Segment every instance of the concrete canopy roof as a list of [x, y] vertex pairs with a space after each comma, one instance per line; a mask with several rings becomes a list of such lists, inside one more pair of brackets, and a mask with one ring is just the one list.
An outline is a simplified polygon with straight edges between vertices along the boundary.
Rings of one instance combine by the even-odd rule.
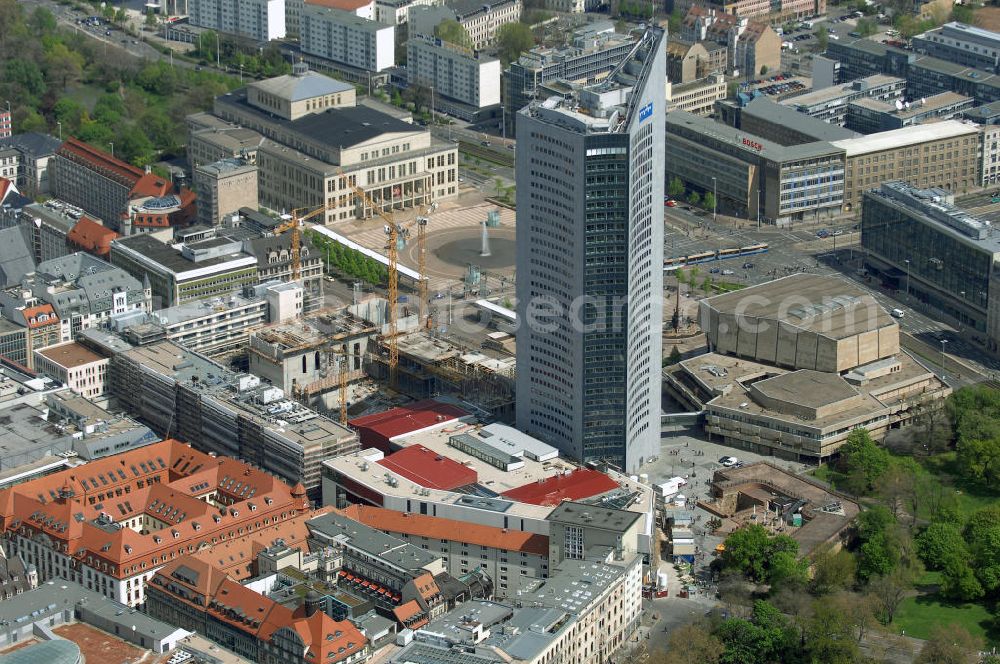
[[722, 314], [736, 316], [749, 325], [770, 321], [787, 325], [834, 339], [843, 339], [865, 332], [896, 326], [895, 322], [871, 295], [842, 278], [807, 274], [795, 274], [757, 286], [708, 298], [702, 303]]
[[808, 370], [799, 370], [759, 381], [753, 384], [754, 388], [767, 397], [779, 401], [815, 409], [859, 396], [858, 392], [837, 374]]

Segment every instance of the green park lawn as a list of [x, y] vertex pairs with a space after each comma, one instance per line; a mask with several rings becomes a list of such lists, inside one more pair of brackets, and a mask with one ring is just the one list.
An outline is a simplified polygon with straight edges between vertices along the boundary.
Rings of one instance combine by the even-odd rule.
[[941, 601], [937, 595], [918, 595], [905, 599], [898, 609], [893, 624], [894, 628], [905, 632], [907, 636], [925, 639], [930, 637], [935, 627], [955, 624], [965, 628], [972, 635], [982, 638], [990, 645], [1000, 644], [1000, 634], [994, 625], [994, 617], [986, 606], [974, 603], [956, 604]]

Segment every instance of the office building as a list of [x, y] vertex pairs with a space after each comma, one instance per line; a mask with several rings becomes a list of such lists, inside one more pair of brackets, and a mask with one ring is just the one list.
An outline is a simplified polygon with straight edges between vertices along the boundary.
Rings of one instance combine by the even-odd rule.
[[189, 0], [189, 21], [191, 25], [235, 35], [259, 42], [266, 42], [285, 37], [285, 0]]
[[68, 387], [75, 393], [94, 401], [99, 401], [105, 396], [105, 386], [108, 363], [108, 358], [98, 354], [74, 341], [69, 341], [35, 351], [35, 367], [38, 373], [44, 374]]
[[751, 219], [760, 218], [763, 222], [785, 225], [799, 221], [836, 217], [842, 212], [844, 176], [843, 151], [824, 141], [788, 146], [742, 131], [737, 131], [710, 119], [679, 111], [668, 113], [666, 124], [666, 178], [677, 177], [688, 186], [702, 192], [714, 192], [719, 210]]
[[913, 37], [910, 44], [914, 51], [936, 57], [946, 61], [994, 73], [1000, 73], [1000, 34], [983, 28], [953, 21]]
[[982, 105], [1000, 101], [1000, 77], [994, 73], [907, 50], [897, 48], [866, 38], [844, 39], [829, 42], [826, 56], [840, 62], [840, 81], [845, 82], [858, 78], [882, 73], [905, 78], [907, 83], [907, 95], [911, 98], [927, 97], [943, 92], [951, 91], [974, 99], [976, 104]]
[[329, 223], [338, 220], [373, 217], [371, 206], [360, 204], [348, 183], [358, 185], [383, 209], [419, 207], [457, 194], [457, 145], [432, 137], [427, 129], [367, 106], [331, 108], [290, 120], [275, 117], [270, 109], [251, 102], [244, 88], [216, 98], [214, 112], [219, 119], [246, 127], [267, 136], [260, 147], [257, 155], [259, 203], [273, 210], [327, 207], [323, 215], [313, 218], [318, 222]]
[[548, 576], [549, 560], [548, 538], [543, 535], [509, 530], [415, 513], [405, 513], [378, 507], [357, 504], [348, 506], [344, 511], [344, 515], [357, 522], [382, 531], [442, 558], [447, 571], [458, 579], [479, 567], [493, 580], [496, 597], [516, 597], [518, 592], [538, 580]]
[[963, 115], [966, 119], [971, 120], [981, 125], [993, 125], [1000, 124], [1000, 102], [992, 102], [994, 103], [982, 104], [974, 107], [964, 112]]
[[209, 456], [175, 440], [165, 440], [0, 490], [0, 522], [10, 550], [37, 568], [41, 582], [61, 576], [133, 608], [144, 604], [146, 583], [164, 563], [207, 542], [217, 544], [272, 523], [277, 524], [310, 510], [302, 485], [292, 487], [250, 464], [224, 457]]
[[62, 257], [72, 253], [68, 240], [73, 228], [83, 216], [80, 209], [52, 198], [44, 204], [33, 203], [22, 207], [17, 220], [30, 245], [32, 256], [36, 263]]
[[258, 174], [256, 166], [236, 159], [226, 159], [195, 167], [192, 183], [198, 199], [197, 207], [199, 224], [211, 226], [219, 225], [225, 217], [231, 216], [243, 207], [258, 208]]
[[[59, 388], [50, 380], [44, 379], [44, 387], [36, 392], [12, 379], [15, 374], [8, 363], [6, 369], [8, 374], [0, 383], [0, 415], [5, 423], [0, 435], [2, 445], [0, 486], [11, 486], [67, 468], [80, 466], [81, 460], [90, 461], [149, 445], [161, 440], [146, 427], [126, 417], [112, 414], [89, 400], [65, 388]], [[43, 380], [34, 379], [36, 385]]]
[[148, 235], [138, 235], [116, 240], [111, 244], [111, 263], [139, 279], [148, 280], [156, 309], [170, 307], [196, 300], [227, 296], [231, 293], [258, 282], [257, 258], [243, 251], [241, 242], [226, 238], [215, 238], [174, 246], [168, 245]]
[[[41, 584], [36, 588], [4, 598], [5, 616], [9, 621], [4, 630], [0, 631], [0, 649], [6, 650], [12, 646], [25, 644], [37, 639], [39, 633], [51, 633], [53, 627], [76, 624], [88, 625], [104, 633], [95, 635], [110, 640], [121, 639], [146, 651], [158, 654], [172, 652], [192, 633], [152, 618], [144, 613], [131, 610], [127, 605], [109, 598], [61, 575]], [[47, 662], [55, 664], [84, 661], [78, 645], [73, 641], [58, 636], [52, 640], [43, 640], [23, 648], [29, 656], [24, 662]]]
[[604, 507], [566, 500], [549, 514], [550, 529], [548, 544], [549, 564], [555, 567], [565, 560], [583, 560], [591, 558], [598, 551], [609, 549], [613, 552], [616, 559], [630, 558], [638, 553], [635, 547], [637, 536], [643, 526], [641, 514], [631, 511]]
[[667, 87], [667, 112], [682, 111], [702, 116], [707, 116], [713, 113], [717, 102], [725, 99], [727, 95], [727, 84], [724, 74], [709, 74], [706, 78], [694, 80], [688, 83], [676, 85], [668, 82]]
[[981, 166], [979, 156], [979, 127], [955, 120], [944, 120], [926, 125], [915, 125], [858, 138], [833, 141], [832, 145], [844, 151], [845, 156], [844, 197], [844, 212], [857, 214], [865, 191], [888, 181], [901, 181], [920, 188], [934, 187], [947, 189], [953, 192], [964, 192], [979, 185]]
[[506, 115], [508, 135], [513, 135], [518, 111], [537, 98], [536, 92], [541, 84], [562, 80], [584, 84], [594, 84], [605, 76], [622, 61], [634, 45], [631, 38], [616, 33], [612, 22], [596, 22], [573, 33], [571, 46], [558, 49], [537, 47], [524, 53], [505, 70], [503, 78], [504, 89], [503, 102], [509, 111]]
[[129, 411], [156, 431], [181, 438], [207, 452], [241, 458], [292, 483], [302, 483], [313, 499], [320, 495], [320, 468], [324, 460], [345, 454], [357, 448], [357, 435], [348, 429], [288, 399], [280, 389], [261, 384], [256, 376], [235, 373], [168, 340], [119, 352], [112, 356], [108, 383], [111, 393]]
[[841, 126], [815, 118], [778, 103], [760, 95], [752, 99], [740, 109], [738, 128], [742, 131], [776, 142], [783, 146], [792, 146], [820, 141], [833, 141], [858, 137], [857, 132], [851, 131]]
[[899, 329], [894, 319], [867, 293], [843, 279], [797, 274], [741, 291], [738, 297], [720, 295], [702, 301], [700, 308], [701, 323], [713, 353], [680, 363], [665, 374], [664, 387], [683, 401], [706, 411], [705, 432], [730, 445], [783, 458], [823, 460], [836, 452], [853, 429], [864, 428], [878, 440], [890, 430], [912, 423], [916, 414], [939, 408], [951, 389], [926, 368], [899, 350]]
[[430, 37], [416, 36], [407, 41], [407, 84], [431, 88], [435, 95], [434, 103], [435, 111], [449, 114], [467, 121], [478, 121], [496, 113], [500, 104], [500, 87], [501, 65], [499, 59]]
[[[19, 284], [0, 293], [0, 301], [5, 317], [10, 317], [8, 312], [19, 310], [26, 312], [42, 305], [49, 305], [60, 324], [60, 341], [71, 341], [82, 330], [105, 325], [113, 316], [133, 311], [150, 311], [150, 291], [143, 283], [123, 270], [86, 253], [78, 252], [63, 257], [40, 263], [34, 274], [27, 277]], [[29, 320], [34, 316], [38, 324], [49, 323], [49, 314], [40, 310], [25, 317]]]
[[[659, 449], [659, 360], [661, 355], [664, 137], [665, 34], [650, 28], [633, 54], [628, 82], [611, 79], [579, 93], [579, 103], [591, 111], [587, 115], [556, 99], [529, 105], [518, 118], [517, 191], [519, 209], [517, 315], [522, 320], [534, 320], [541, 301], [557, 302], [560, 313], [547, 325], [521, 327], [517, 334], [517, 427], [581, 461], [607, 461], [632, 472]], [[591, 302], [581, 320], [578, 310], [584, 297]], [[601, 210], [591, 209], [594, 198], [603, 199]]]
[[889, 182], [865, 193], [862, 211], [861, 241], [869, 268], [925, 305], [942, 312], [959, 322], [994, 351], [1000, 342], [1000, 283], [997, 278], [1000, 262], [1000, 236], [988, 221], [974, 216], [955, 206], [952, 192], [936, 189], [922, 189], [899, 182]]
[[17, 150], [12, 147], [4, 147], [0, 149], [0, 177], [12, 182], [16, 182], [20, 166], [21, 155]]
[[864, 134], [870, 134], [933, 121], [951, 119], [964, 116], [965, 112], [971, 109], [974, 103], [972, 99], [953, 92], [943, 92], [929, 97], [908, 101], [897, 100], [893, 102], [864, 98], [849, 102], [846, 127]]
[[[292, 237], [290, 231], [282, 234], [250, 239], [243, 243], [244, 251], [257, 259], [257, 274], [259, 283], [284, 282], [293, 282]], [[312, 311], [322, 306], [324, 263], [323, 253], [316, 247], [312, 238], [305, 234], [300, 239], [298, 281], [304, 290], [305, 311]]]
[[302, 52], [363, 72], [380, 72], [395, 65], [395, 27], [361, 17], [350, 11], [307, 3], [303, 7], [300, 24], [300, 43]]
[[847, 83], [824, 88], [817, 88], [807, 92], [784, 99], [778, 103], [793, 108], [814, 118], [843, 127], [848, 123], [848, 106], [855, 101], [865, 99], [872, 99], [892, 104], [897, 100], [902, 99], [906, 88], [906, 81], [901, 78], [879, 74], [853, 80]]
[[187, 153], [189, 166], [193, 172], [197, 167], [223, 160], [239, 159], [249, 164], [256, 164], [257, 151], [264, 137], [258, 132], [231, 124], [207, 112], [187, 115], [188, 135]]
[[[575, 662], [593, 664], [616, 660], [624, 649], [629, 648], [641, 618], [642, 576], [641, 558], [634, 556], [616, 557], [611, 551], [595, 549], [594, 554], [583, 560], [566, 559], [554, 566], [550, 576], [524, 591], [509, 605], [497, 602], [470, 602], [416, 630], [412, 641], [387, 661], [391, 664], [406, 664], [410, 662], [453, 662], [457, 664], [545, 664], [551, 662]], [[630, 661], [627, 653], [622, 661]]]
[[[271, 322], [277, 322], [284, 316], [300, 316], [303, 309], [302, 287], [295, 284], [285, 283], [266, 283], [245, 290], [242, 294], [231, 294], [228, 298], [209, 301], [195, 301], [158, 310], [152, 315], [118, 317], [112, 321], [112, 328], [133, 345], [146, 345], [166, 339], [173, 341], [191, 350], [211, 356], [245, 349], [250, 333]], [[275, 306], [284, 294], [291, 294], [292, 306]]]
[[[654, 497], [651, 488], [609, 468], [606, 472], [577, 466], [558, 455], [557, 449], [506, 425], [479, 425], [467, 413], [446, 404], [434, 403], [418, 410], [400, 409], [350, 421], [357, 428], [362, 442], [360, 451], [325, 461], [323, 471], [323, 502], [344, 509], [351, 503], [381, 507], [403, 513], [419, 514], [480, 526], [548, 536], [551, 530], [550, 514], [565, 500], [633, 512], [640, 516], [633, 539], [623, 545], [647, 559], [654, 559]], [[472, 496], [486, 486], [496, 497], [484, 499]]]
[[183, 189], [176, 192], [171, 182], [147, 170], [137, 168], [83, 142], [70, 137], [59, 149], [49, 163], [50, 188], [53, 194], [62, 201], [77, 207], [115, 231], [134, 229], [138, 232], [168, 225], [185, 225], [193, 215], [194, 198], [191, 192]]

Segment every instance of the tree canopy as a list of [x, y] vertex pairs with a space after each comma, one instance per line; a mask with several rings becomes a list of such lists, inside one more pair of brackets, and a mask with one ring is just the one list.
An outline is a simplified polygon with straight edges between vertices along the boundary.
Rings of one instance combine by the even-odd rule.
[[948, 398], [947, 409], [956, 433], [959, 468], [966, 478], [987, 484], [994, 484], [1000, 480], [1000, 391], [983, 384], [959, 389]]
[[875, 490], [879, 481], [890, 467], [890, 454], [883, 448], [878, 446], [866, 429], [856, 429], [849, 434], [847, 440], [840, 449], [840, 469], [847, 477], [846, 488], [856, 493], [866, 494]]
[[530, 28], [522, 23], [510, 23], [502, 26], [497, 30], [496, 40], [499, 54], [504, 66], [517, 59], [521, 53], [532, 48], [535, 42]]
[[434, 29], [434, 36], [449, 43], [468, 48], [471, 48], [472, 44], [471, 39], [466, 29], [454, 19], [446, 19], [437, 24]]
[[721, 558], [723, 568], [739, 570], [746, 578], [759, 583], [775, 583], [804, 580], [806, 568], [804, 562], [798, 560], [798, 543], [789, 536], [782, 534], [771, 536], [763, 526], [754, 524], [735, 531], [728, 536], [724, 543], [725, 549]]

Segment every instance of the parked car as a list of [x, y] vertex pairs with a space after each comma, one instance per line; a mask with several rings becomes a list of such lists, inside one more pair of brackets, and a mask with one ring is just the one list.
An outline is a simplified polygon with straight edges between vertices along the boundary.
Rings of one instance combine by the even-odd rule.
[[739, 462], [737, 458], [732, 456], [724, 456], [719, 459], [719, 463], [726, 467], [732, 467], [736, 466]]

